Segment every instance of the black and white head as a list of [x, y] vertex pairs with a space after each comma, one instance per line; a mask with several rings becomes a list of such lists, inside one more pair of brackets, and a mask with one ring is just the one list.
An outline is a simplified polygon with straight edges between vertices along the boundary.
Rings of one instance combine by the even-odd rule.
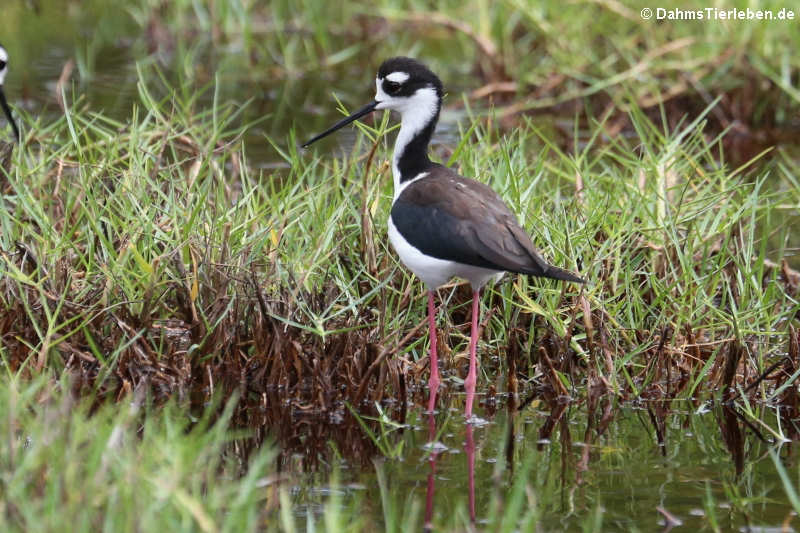
[[424, 65], [415, 59], [404, 57], [395, 57], [386, 60], [381, 64], [376, 77], [376, 91], [375, 100], [305, 143], [305, 147], [375, 110], [388, 109], [399, 112], [404, 120], [422, 124], [438, 119], [443, 93], [443, 87], [439, 78]]
[[11, 112], [6, 99], [3, 86], [8, 69], [8, 54], [5, 48], [0, 44], [0, 107], [2, 107], [9, 122], [14, 132], [17, 141], [19, 141], [19, 133], [17, 126], [12, 117]]
[[389, 109], [397, 111], [403, 115], [410, 113], [430, 115], [439, 111], [443, 94], [442, 81], [424, 65], [418, 61], [407, 57], [396, 57], [384, 61], [380, 67], [376, 79], [376, 109]]

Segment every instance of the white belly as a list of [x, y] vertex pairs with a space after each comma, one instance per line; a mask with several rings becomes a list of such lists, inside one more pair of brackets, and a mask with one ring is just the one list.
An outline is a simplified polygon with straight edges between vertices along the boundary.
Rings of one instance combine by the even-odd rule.
[[388, 227], [389, 240], [403, 263], [409, 269], [432, 290], [446, 283], [455, 276], [468, 280], [474, 290], [479, 290], [492, 276], [498, 279], [502, 276], [503, 271], [492, 270], [426, 256], [419, 250], [411, 245], [399, 232], [389, 216]]

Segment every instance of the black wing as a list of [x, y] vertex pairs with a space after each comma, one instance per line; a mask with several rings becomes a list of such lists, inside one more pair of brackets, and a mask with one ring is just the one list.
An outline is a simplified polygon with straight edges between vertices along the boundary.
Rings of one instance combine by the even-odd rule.
[[464, 178], [445, 167], [433, 167], [429, 175], [409, 185], [394, 203], [391, 215], [397, 229], [411, 245], [429, 256], [495, 270], [502, 270], [568, 281], [583, 282], [581, 278], [567, 271], [547, 264], [538, 254], [529, 237], [518, 223], [515, 217], [498, 195], [485, 184]]

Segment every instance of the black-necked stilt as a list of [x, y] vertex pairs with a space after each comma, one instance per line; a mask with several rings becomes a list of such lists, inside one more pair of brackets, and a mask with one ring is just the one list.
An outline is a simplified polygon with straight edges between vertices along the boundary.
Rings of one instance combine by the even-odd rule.
[[3, 90], [4, 80], [7, 73], [8, 55], [4, 47], [0, 44], [0, 106], [2, 107], [15, 135], [16, 140], [19, 141], [20, 137], [18, 128], [12, 117], [11, 110], [8, 104]]
[[442, 103], [443, 89], [440, 79], [419, 61], [405, 57], [396, 57], [384, 61], [377, 74], [375, 100], [305, 143], [304, 148], [374, 110], [390, 109], [401, 113], [401, 127], [396, 140], [392, 164], [394, 187], [394, 199], [388, 224], [389, 239], [403, 263], [427, 285], [430, 338], [430, 391], [429, 410], [433, 410], [440, 381], [437, 358], [434, 299], [434, 290], [456, 276], [470, 281], [473, 293], [469, 371], [465, 383], [467, 396], [465, 416], [471, 418], [476, 380], [476, 349], [478, 333], [479, 291], [489, 279], [501, 276], [505, 271], [581, 283], [583, 279], [569, 271], [547, 264], [539, 255], [528, 236], [500, 197], [487, 185], [461, 176], [451, 169], [429, 160], [428, 145], [438, 120]]

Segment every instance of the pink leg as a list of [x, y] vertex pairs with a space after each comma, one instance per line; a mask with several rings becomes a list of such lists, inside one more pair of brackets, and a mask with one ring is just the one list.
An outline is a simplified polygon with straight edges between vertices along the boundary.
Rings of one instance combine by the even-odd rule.
[[468, 424], [466, 427], [466, 439], [465, 448], [468, 464], [468, 491], [469, 513], [471, 521], [474, 525], [476, 516], [475, 511], [475, 486], [474, 477], [475, 455], [475, 447], [472, 430], [472, 426]]
[[472, 409], [474, 398], [477, 376], [477, 364], [476, 351], [478, 338], [479, 306], [479, 291], [473, 290], [472, 316], [469, 369], [467, 377], [465, 380], [466, 398], [466, 405], [465, 416], [468, 420], [472, 415]]
[[441, 381], [439, 376], [437, 354], [436, 313], [434, 303], [434, 291], [428, 290], [428, 312], [429, 326], [430, 348], [430, 368], [429, 389], [430, 393], [428, 405], [428, 411], [433, 412], [436, 402], [437, 391]]
[[[426, 503], [425, 516], [424, 531], [433, 531], [432, 526], [432, 520], [434, 501], [435, 480], [437, 453], [434, 446], [429, 459], [430, 470], [427, 479]], [[434, 414], [431, 411], [428, 416], [429, 432], [429, 444], [435, 445], [436, 429]]]

